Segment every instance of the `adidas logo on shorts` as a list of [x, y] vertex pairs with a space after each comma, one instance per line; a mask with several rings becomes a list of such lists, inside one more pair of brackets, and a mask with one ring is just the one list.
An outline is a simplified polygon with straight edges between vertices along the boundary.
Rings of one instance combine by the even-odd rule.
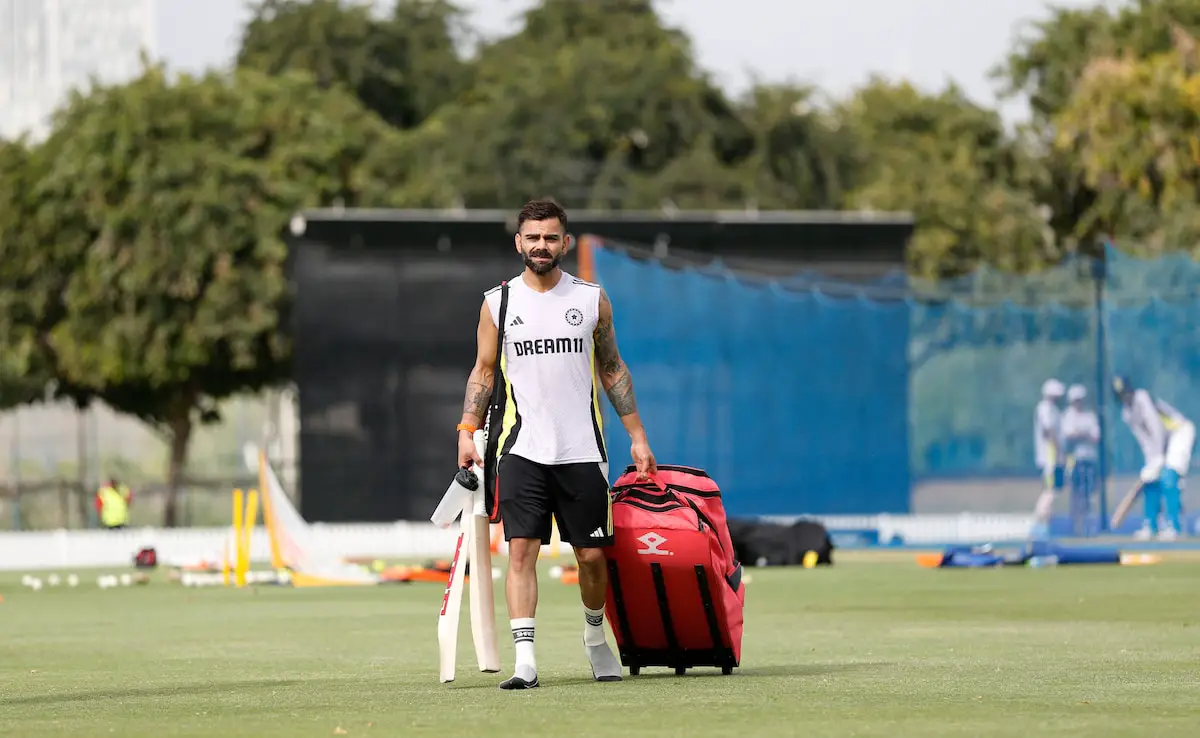
[[603, 538], [607, 536], [602, 529], [598, 527], [596, 530], [591, 533], [590, 538]]

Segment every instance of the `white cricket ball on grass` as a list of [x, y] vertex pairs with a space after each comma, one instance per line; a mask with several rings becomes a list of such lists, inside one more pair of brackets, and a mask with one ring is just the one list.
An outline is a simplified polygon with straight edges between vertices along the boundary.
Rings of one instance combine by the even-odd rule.
[[73, 574], [69, 574], [66, 580], [67, 586], [72, 587], [78, 586], [79, 582], [77, 575]]

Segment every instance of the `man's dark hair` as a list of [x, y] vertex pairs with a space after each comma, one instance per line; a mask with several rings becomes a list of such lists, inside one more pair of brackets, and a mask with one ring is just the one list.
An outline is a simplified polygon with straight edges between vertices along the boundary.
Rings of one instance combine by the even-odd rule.
[[518, 216], [518, 231], [525, 221], [541, 221], [558, 218], [565, 232], [568, 222], [566, 213], [563, 208], [551, 199], [540, 199], [530, 201], [522, 208]]

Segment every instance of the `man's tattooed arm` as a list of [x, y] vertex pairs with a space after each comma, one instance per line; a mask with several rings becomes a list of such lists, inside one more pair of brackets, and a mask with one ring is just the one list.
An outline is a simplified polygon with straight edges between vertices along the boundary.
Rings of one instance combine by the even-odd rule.
[[594, 333], [595, 350], [599, 375], [610, 402], [631, 434], [644, 433], [638, 413], [631, 375], [619, 353], [613, 323], [612, 305], [606, 293], [601, 289], [598, 321]]
[[461, 423], [482, 428], [494, 386], [495, 376], [497, 329], [492, 320], [489, 310], [485, 301], [481, 307], [479, 324], [477, 330], [477, 358], [467, 381]]
[[487, 410], [494, 386], [494, 372], [489, 368], [481, 367], [477, 364], [472, 371], [468, 379], [463, 407], [463, 422], [479, 426]]

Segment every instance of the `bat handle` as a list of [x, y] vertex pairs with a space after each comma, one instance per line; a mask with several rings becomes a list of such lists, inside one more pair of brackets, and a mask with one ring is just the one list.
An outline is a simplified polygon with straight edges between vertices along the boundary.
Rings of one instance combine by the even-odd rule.
[[486, 450], [486, 437], [484, 429], [478, 429], [473, 434], [473, 439], [477, 453], [480, 459], [484, 461]]
[[[471, 514], [478, 517], [489, 517], [485, 502], [485, 495], [481, 484], [479, 489], [472, 493], [470, 509]], [[482, 482], [482, 469], [476, 472], [478, 473]]]

